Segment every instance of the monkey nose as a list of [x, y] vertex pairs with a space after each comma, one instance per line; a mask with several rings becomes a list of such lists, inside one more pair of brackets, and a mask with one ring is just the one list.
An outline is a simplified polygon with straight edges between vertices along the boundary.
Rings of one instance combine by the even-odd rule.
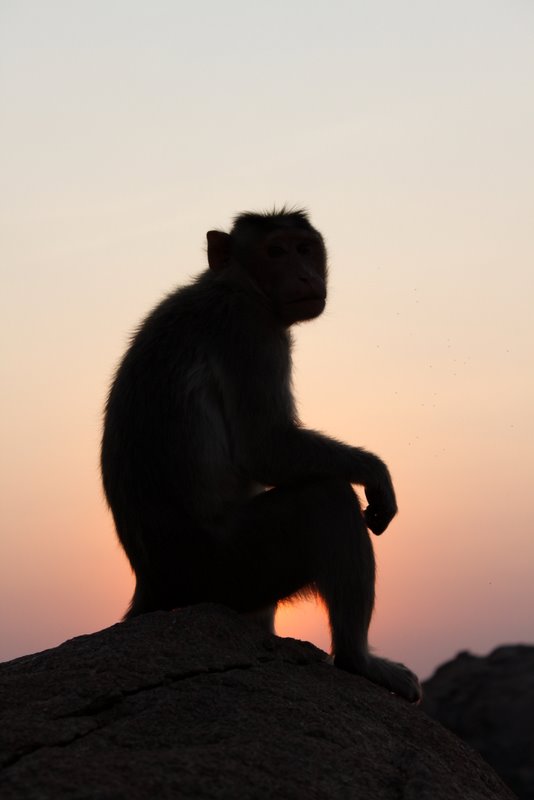
[[325, 284], [323, 280], [316, 275], [304, 271], [298, 274], [298, 278], [301, 283], [306, 285], [315, 295], [320, 296], [325, 296]]
[[306, 268], [302, 268], [298, 273], [299, 280], [305, 283], [312, 283], [316, 280], [316, 276], [308, 270]]

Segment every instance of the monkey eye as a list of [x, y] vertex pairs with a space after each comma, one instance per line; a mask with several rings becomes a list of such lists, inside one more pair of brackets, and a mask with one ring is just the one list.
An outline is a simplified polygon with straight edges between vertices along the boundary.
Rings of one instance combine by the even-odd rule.
[[268, 256], [272, 258], [279, 258], [285, 255], [286, 253], [285, 249], [279, 245], [272, 244], [268, 246], [267, 251]]

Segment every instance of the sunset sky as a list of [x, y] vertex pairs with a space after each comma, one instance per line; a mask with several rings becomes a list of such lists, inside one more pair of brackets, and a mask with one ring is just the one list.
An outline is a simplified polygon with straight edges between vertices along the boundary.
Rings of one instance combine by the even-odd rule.
[[[534, 4], [528, 0], [367, 0], [203, 1], [160, 0], [6, 1], [0, 3], [0, 266], [1, 272], [0, 661], [36, 651], [117, 622], [129, 602], [134, 582], [104, 502], [98, 468], [102, 409], [109, 383], [134, 327], [163, 294], [206, 268], [205, 231], [229, 226], [234, 213], [286, 203], [307, 208], [330, 248], [330, 300], [323, 318], [295, 330], [295, 387], [303, 423], [380, 454], [391, 467], [401, 511], [384, 536], [373, 539], [378, 563], [377, 605], [370, 638], [377, 652], [404, 661], [424, 677], [463, 648], [482, 653], [502, 643], [534, 642]], [[310, 603], [280, 611], [277, 631], [328, 646], [324, 612]]]

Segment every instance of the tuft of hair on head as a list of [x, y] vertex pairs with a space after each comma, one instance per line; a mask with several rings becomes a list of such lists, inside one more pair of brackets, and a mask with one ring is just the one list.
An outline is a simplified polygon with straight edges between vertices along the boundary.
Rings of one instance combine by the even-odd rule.
[[293, 228], [298, 228], [306, 230], [314, 230], [310, 222], [306, 211], [302, 209], [287, 207], [285, 205], [278, 209], [274, 206], [272, 210], [264, 212], [244, 212], [236, 216], [233, 220], [233, 225], [231, 233], [239, 235], [249, 230], [260, 231], [268, 233], [282, 227]]

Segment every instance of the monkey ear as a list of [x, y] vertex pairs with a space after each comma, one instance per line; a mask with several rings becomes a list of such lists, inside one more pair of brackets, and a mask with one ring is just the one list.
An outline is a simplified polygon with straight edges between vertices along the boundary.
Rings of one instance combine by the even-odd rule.
[[232, 239], [231, 235], [227, 233], [215, 230], [207, 231], [207, 247], [208, 261], [210, 269], [217, 271], [226, 267], [230, 259]]

